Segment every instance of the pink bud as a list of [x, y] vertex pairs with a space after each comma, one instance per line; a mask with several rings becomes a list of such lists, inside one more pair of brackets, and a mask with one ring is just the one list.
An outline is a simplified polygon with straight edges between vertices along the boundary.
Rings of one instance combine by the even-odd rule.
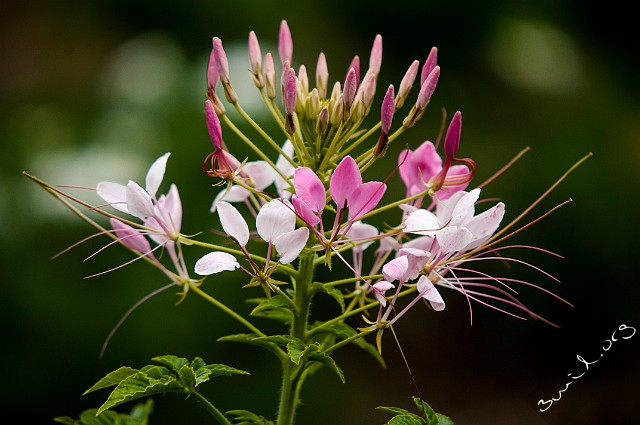
[[291, 33], [287, 23], [285, 20], [282, 20], [280, 27], [279, 36], [279, 44], [278, 49], [280, 58], [282, 62], [289, 61], [290, 64], [292, 60], [293, 45]]
[[249, 33], [248, 47], [249, 49], [249, 57], [252, 70], [253, 74], [257, 76], [262, 74], [262, 57], [260, 48], [258, 40], [254, 30]]
[[222, 149], [222, 134], [221, 125], [212, 103], [210, 100], [205, 100], [205, 115], [207, 127], [209, 134], [213, 144], [216, 149]]
[[345, 106], [349, 109], [353, 102], [357, 89], [356, 72], [354, 68], [350, 68], [345, 80], [344, 85], [344, 91], [343, 91]]
[[458, 150], [460, 141], [461, 131], [461, 112], [457, 111], [451, 121], [446, 134], [444, 143], [445, 157], [448, 159], [454, 159]]
[[345, 80], [348, 75], [348, 73], [351, 69], [355, 69], [355, 74], [356, 86], [359, 85], [360, 81], [360, 61], [359, 56], [356, 55], [352, 60], [348, 68], [348, 70], [347, 75], [345, 76]]
[[383, 46], [382, 48], [382, 38], [379, 34], [375, 37], [372, 49], [369, 64], [369, 68], [374, 72], [376, 76], [378, 75], [381, 67]]
[[328, 81], [329, 76], [328, 72], [328, 68], [326, 60], [324, 53], [320, 53], [317, 63], [316, 72], [316, 86], [319, 92], [320, 98], [325, 98], [327, 93]]
[[416, 105], [419, 108], [424, 108], [430, 99], [434, 92], [439, 78], [440, 72], [440, 67], [436, 66], [427, 77], [424, 82], [419, 93]]
[[375, 73], [371, 70], [368, 70], [363, 80], [362, 87], [363, 85], [363, 102], [368, 112], [373, 102], [373, 100], [376, 90], [376, 86], [377, 82]]
[[418, 72], [419, 65], [419, 61], [415, 60], [408, 69], [403, 78], [400, 85], [396, 99], [396, 104], [395, 108], [398, 109], [404, 104], [404, 101], [412, 87]]
[[437, 64], [437, 53], [438, 51], [436, 47], [432, 47], [432, 48], [423, 66], [421, 74], [421, 84], [423, 84], [427, 78], [431, 73]]
[[213, 43], [213, 52], [214, 60], [217, 71], [221, 80], [227, 83], [229, 82], [229, 69], [226, 54], [223, 47], [222, 42], [218, 37], [214, 37], [212, 41]]
[[296, 105], [297, 79], [296, 80], [295, 70], [292, 68], [288, 68], [285, 75], [284, 84], [284, 106], [286, 115], [290, 116], [294, 113]]
[[269, 98], [274, 99], [276, 96], [276, 77], [274, 64], [273, 59], [271, 53], [267, 53], [265, 57], [264, 64], [264, 71], [266, 83], [267, 95]]
[[381, 128], [383, 133], [389, 134], [390, 128], [395, 110], [394, 105], [394, 89], [393, 85], [390, 85], [385, 95], [382, 103], [381, 112]]
[[214, 50], [212, 49], [209, 60], [207, 70], [207, 84], [208, 94], [211, 98], [215, 92], [215, 88], [217, 84], [219, 79], [219, 75], [216, 67], [215, 60]]

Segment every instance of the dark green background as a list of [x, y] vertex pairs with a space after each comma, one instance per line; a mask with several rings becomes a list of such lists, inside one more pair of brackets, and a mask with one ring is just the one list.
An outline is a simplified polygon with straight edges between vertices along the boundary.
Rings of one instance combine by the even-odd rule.
[[[128, 261], [125, 250], [113, 248], [88, 261], [81, 261], [107, 242], [98, 238], [51, 262], [49, 258], [93, 231], [19, 174], [24, 169], [52, 183], [91, 186], [103, 179], [142, 181], [150, 163], [167, 150], [172, 152], [166, 179], [179, 185], [185, 210], [184, 233], [194, 233], [218, 225], [207, 209], [216, 191], [199, 168], [210, 148], [202, 111], [205, 68], [213, 35], [223, 38], [227, 50], [244, 45], [249, 30], [256, 30], [265, 51], [275, 52], [279, 20], [287, 18], [294, 37], [294, 64], [306, 63], [312, 77], [318, 52], [327, 54], [332, 80], [341, 79], [354, 53], [366, 63], [374, 36], [379, 32], [384, 37], [384, 56], [379, 88], [398, 83], [413, 58], [423, 61], [432, 45], [440, 49], [441, 80], [423, 121], [397, 141], [384, 163], [367, 174], [364, 179], [383, 179], [393, 168], [398, 150], [406, 143], [413, 147], [437, 134], [441, 108], [463, 111], [462, 154], [478, 161], [477, 183], [482, 182], [527, 144], [533, 149], [522, 161], [483, 191], [485, 196], [503, 198], [509, 219], [524, 209], [575, 161], [590, 151], [595, 155], [533, 211], [532, 218], [572, 196], [575, 202], [514, 239], [514, 243], [544, 247], [567, 257], [563, 260], [528, 251], [513, 252], [563, 280], [559, 285], [539, 274], [514, 266], [513, 275], [534, 281], [573, 302], [571, 309], [550, 297], [524, 289], [519, 296], [538, 313], [562, 326], [559, 330], [532, 320], [524, 322], [476, 305], [473, 327], [464, 298], [446, 291], [447, 310], [439, 314], [419, 306], [398, 323], [398, 334], [423, 395], [436, 410], [450, 415], [457, 425], [634, 423], [640, 416], [637, 412], [639, 336], [615, 344], [607, 353], [601, 345], [620, 324], [640, 327], [636, 248], [640, 139], [638, 37], [634, 15], [616, 2], [558, 1], [524, 2], [342, 1], [306, 2], [240, 1], [104, 1], [4, 2], [0, 9], [0, 136], [2, 141], [0, 159], [0, 293], [2, 329], [0, 400], [3, 416], [42, 424], [59, 415], [77, 416], [83, 409], [100, 405], [107, 393], [80, 395], [105, 373], [124, 364], [139, 368], [154, 356], [168, 353], [229, 364], [253, 372], [253, 377], [223, 378], [202, 388], [221, 409], [248, 408], [271, 418], [274, 414], [279, 384], [278, 361], [255, 348], [215, 342], [218, 336], [244, 330], [194, 295], [175, 307], [175, 294], [163, 293], [137, 310], [115, 336], [103, 360], [98, 359], [101, 343], [122, 313], [145, 294], [167, 282], [160, 273], [140, 263], [87, 281], [82, 278]], [[381, 424], [389, 417], [373, 409], [381, 404], [410, 408], [409, 396], [416, 394], [391, 338], [383, 345], [389, 368], [385, 370], [356, 348], [345, 349], [335, 357], [346, 373], [346, 386], [324, 369], [304, 389], [299, 424]], [[170, 395], [156, 398], [152, 424], [211, 423], [194, 401]], [[205, 289], [233, 305], [240, 302], [242, 282], [221, 276], [207, 280]], [[555, 397], [570, 378], [585, 371], [575, 356], [600, 361], [570, 387], [547, 413], [538, 413], [537, 400]], [[249, 81], [246, 61], [232, 64], [233, 81]], [[324, 315], [335, 305], [319, 299], [315, 314]], [[387, 199], [404, 190], [395, 176]], [[187, 260], [192, 264], [204, 251], [194, 249]], [[239, 158], [249, 154], [243, 146], [232, 147]], [[227, 144], [241, 143], [225, 130]], [[90, 192], [73, 192], [91, 198]]]

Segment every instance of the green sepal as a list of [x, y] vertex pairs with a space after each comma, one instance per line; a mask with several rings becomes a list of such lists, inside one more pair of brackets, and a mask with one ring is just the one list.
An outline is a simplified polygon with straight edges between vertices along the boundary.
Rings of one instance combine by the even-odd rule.
[[178, 373], [184, 366], [189, 364], [189, 361], [185, 358], [178, 357], [173, 355], [165, 355], [159, 356], [150, 359], [161, 364], [167, 367], [173, 371], [173, 372]]
[[148, 399], [144, 404], [137, 404], [128, 415], [118, 413], [114, 411], [107, 411], [98, 417], [96, 413], [99, 409], [90, 409], [82, 412], [79, 419], [75, 420], [69, 417], [56, 417], [53, 421], [68, 425], [147, 425], [149, 417], [153, 409], [153, 403], [152, 399]]
[[124, 366], [116, 370], [111, 372], [101, 379], [95, 384], [90, 388], [82, 394], [85, 395], [94, 391], [105, 388], [116, 386], [123, 380], [129, 376], [139, 372], [139, 370]]
[[338, 289], [332, 286], [328, 286], [322, 283], [318, 282], [313, 282], [313, 291], [325, 293], [330, 296], [336, 301], [337, 301], [340, 306], [342, 314], [345, 310], [345, 305], [343, 293]]
[[234, 423], [236, 425], [274, 425], [274, 422], [268, 420], [261, 416], [255, 414], [255, 413], [245, 410], [233, 410], [226, 412], [226, 415], [231, 415], [235, 416]]

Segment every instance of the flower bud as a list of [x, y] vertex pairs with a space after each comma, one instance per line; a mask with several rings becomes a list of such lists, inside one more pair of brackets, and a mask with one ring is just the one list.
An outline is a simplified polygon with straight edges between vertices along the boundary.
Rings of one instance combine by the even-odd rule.
[[369, 69], [373, 71], [376, 76], [378, 75], [381, 67], [383, 46], [382, 48], [382, 38], [380, 34], [375, 37], [370, 56], [369, 65]]
[[302, 93], [306, 97], [309, 93], [309, 82], [307, 73], [305, 65], [301, 65], [298, 72], [298, 83]]
[[356, 123], [362, 120], [366, 115], [366, 107], [361, 99], [356, 100], [351, 107], [350, 114], [350, 118], [352, 122]]
[[307, 115], [312, 119], [317, 117], [320, 112], [321, 104], [320, 106], [320, 101], [318, 93], [318, 89], [314, 88], [309, 95], [307, 99]]
[[432, 47], [428, 56], [423, 66], [421, 73], [421, 85], [423, 84], [429, 75], [437, 65], [437, 52], [438, 52], [436, 47]]
[[355, 73], [355, 76], [356, 86], [358, 86], [360, 82], [360, 61], [359, 56], [356, 55], [352, 60], [348, 68], [347, 74], [345, 76], [345, 81], [351, 69], [354, 69]]
[[328, 106], [325, 105], [320, 111], [319, 115], [318, 115], [316, 128], [318, 136], [319, 135], [324, 135], [328, 127], [329, 119], [329, 110]]
[[444, 148], [446, 158], [454, 159], [459, 147], [461, 132], [461, 112], [457, 111], [452, 119], [450, 123], [445, 137]]
[[330, 123], [335, 126], [338, 126], [343, 121], [344, 109], [344, 101], [343, 96], [344, 95], [340, 94], [333, 105], [333, 107], [330, 112]]
[[264, 81], [262, 73], [262, 57], [260, 48], [258, 40], [256, 35], [254, 31], [249, 32], [248, 50], [249, 48], [249, 57], [254, 83], [258, 89], [262, 89], [264, 86]]
[[273, 59], [271, 53], [267, 53], [265, 57], [264, 64], [264, 73], [266, 85], [266, 89], [267, 95], [270, 99], [276, 99], [276, 77], [274, 64]]
[[395, 101], [395, 110], [400, 109], [403, 105], [412, 87], [418, 72], [419, 65], [419, 61], [415, 60], [408, 69], [403, 78], [400, 85]]
[[224, 88], [226, 98], [230, 103], [235, 104], [237, 101], [237, 95], [231, 86], [229, 78], [229, 68], [226, 54], [223, 47], [222, 42], [218, 37], [214, 37], [212, 41], [213, 43], [213, 53], [217, 71]]
[[286, 129], [289, 134], [293, 134], [294, 130], [294, 125], [293, 116], [296, 107], [297, 91], [297, 81], [294, 69], [289, 67], [285, 72], [284, 85], [283, 100], [286, 117]]
[[345, 112], [349, 111], [354, 100], [357, 88], [356, 73], [355, 69], [352, 67], [347, 74], [344, 85], [344, 89], [343, 94], [344, 94]]
[[212, 142], [216, 149], [222, 149], [222, 134], [221, 125], [217, 115], [214, 109], [213, 103], [209, 100], [205, 100], [205, 115], [207, 128]]
[[424, 83], [421, 88], [417, 99], [416, 106], [421, 109], [425, 108], [435, 90], [439, 78], [440, 72], [440, 67], [436, 66], [427, 77], [424, 81]]
[[216, 63], [215, 59], [214, 50], [212, 49], [209, 60], [207, 70], [207, 97], [212, 98], [215, 94], [215, 88], [219, 80], [219, 75], [216, 67]]
[[381, 134], [374, 153], [376, 157], [384, 156], [388, 145], [388, 135], [390, 131], [390, 128], [395, 110], [394, 105], [394, 89], [393, 85], [390, 85], [383, 100], [381, 110]]
[[331, 95], [331, 99], [332, 99], [335, 101], [337, 101], [338, 97], [342, 94], [341, 87], [341, 85], [339, 81], [336, 81], [333, 87]]
[[375, 73], [369, 69], [363, 80], [362, 86], [364, 86], [363, 91], [363, 101], [367, 112], [367, 115], [372, 105], [376, 90], [377, 81]]
[[324, 53], [320, 53], [317, 63], [316, 72], [316, 86], [318, 90], [318, 93], [321, 99], [326, 98], [328, 85], [328, 80], [329, 76], [328, 72], [328, 68], [326, 60]]
[[287, 23], [285, 20], [282, 20], [280, 27], [279, 34], [279, 44], [278, 49], [280, 58], [283, 64], [287, 61], [291, 63], [292, 59], [293, 45], [291, 33]]

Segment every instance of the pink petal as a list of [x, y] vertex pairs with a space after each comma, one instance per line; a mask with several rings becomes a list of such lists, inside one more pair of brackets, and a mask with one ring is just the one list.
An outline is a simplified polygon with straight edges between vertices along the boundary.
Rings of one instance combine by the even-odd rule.
[[126, 198], [127, 187], [121, 184], [112, 182], [99, 182], [96, 188], [97, 194], [112, 207], [122, 212], [129, 213]]
[[427, 276], [421, 276], [417, 284], [417, 288], [421, 296], [429, 301], [431, 305], [435, 311], [440, 311], [444, 310], [445, 306], [444, 301], [437, 290], [433, 284], [428, 278]]
[[428, 260], [431, 255], [429, 251], [413, 248], [404, 247], [399, 250], [399, 255], [403, 255], [407, 257], [408, 263], [407, 270], [404, 277], [406, 281], [409, 281], [415, 279], [419, 276], [419, 273]]
[[[360, 243], [359, 245], [353, 247], [353, 251], [363, 251], [369, 247], [373, 243], [374, 239], [378, 236], [379, 232], [376, 227], [369, 224], [362, 223], [360, 220], [356, 222], [355, 221], [346, 234], [346, 236], [350, 239]], [[367, 239], [371, 239], [371, 241], [365, 243], [361, 243], [362, 241]]]
[[464, 227], [448, 226], [436, 233], [436, 239], [441, 250], [441, 253], [452, 253], [459, 252], [462, 250], [472, 241], [473, 237], [472, 233]]
[[279, 236], [285, 233], [293, 231], [295, 227], [296, 217], [295, 213], [292, 211], [292, 207], [285, 204], [283, 200], [279, 199], [274, 199], [262, 206], [256, 217], [256, 225], [258, 233], [263, 240], [272, 243]]
[[254, 187], [257, 191], [262, 191], [273, 183], [276, 176], [277, 175], [274, 169], [265, 161], [252, 161], [245, 164], [242, 169], [251, 179], [253, 181]]
[[338, 207], [339, 208], [343, 208], [347, 199], [353, 193], [355, 189], [362, 185], [362, 177], [357, 164], [353, 158], [349, 156], [345, 156], [338, 166], [335, 169], [331, 177], [330, 184], [330, 193], [332, 198]]
[[118, 220], [111, 218], [110, 221], [112, 227], [116, 235], [121, 243], [129, 248], [142, 254], [147, 254], [152, 250], [148, 241], [140, 232], [140, 231]]
[[221, 224], [225, 232], [232, 237], [237, 240], [240, 246], [245, 246], [248, 242], [250, 233], [246, 222], [238, 210], [228, 202], [222, 201], [217, 203], [217, 209]]
[[282, 234], [275, 239], [274, 243], [276, 250], [281, 257], [279, 262], [283, 264], [288, 264], [297, 258], [306, 245], [309, 235], [309, 230], [306, 226], [301, 228]]
[[407, 272], [409, 263], [407, 256], [400, 256], [388, 262], [383, 266], [382, 271], [385, 280], [390, 281], [398, 280], [404, 282], [404, 277]]
[[180, 233], [183, 210], [178, 190], [176, 185], [172, 184], [167, 195], [161, 197], [156, 204], [154, 211], [156, 211], [156, 215], [162, 216], [167, 226], [176, 233]]
[[171, 153], [166, 153], [158, 158], [151, 166], [146, 176], [146, 190], [151, 198], [156, 198], [156, 193], [161, 183], [165, 173], [167, 161]]
[[326, 195], [325, 188], [318, 176], [309, 168], [305, 167], [299, 167], [294, 172], [294, 187], [297, 196], [303, 200], [315, 212], [319, 212], [323, 210], [326, 204]]
[[481, 244], [485, 240], [494, 234], [498, 228], [505, 214], [505, 205], [501, 202], [488, 210], [472, 218], [465, 226], [473, 235], [473, 241], [470, 246], [465, 247], [465, 250], [473, 249]]
[[195, 273], [202, 276], [214, 274], [223, 271], [232, 271], [240, 267], [240, 266], [236, 259], [233, 255], [223, 252], [216, 251], [207, 254], [197, 261], [194, 268]]
[[388, 289], [394, 288], [394, 285], [389, 282], [385, 281], [379, 281], [371, 286], [373, 294], [380, 304], [385, 307], [387, 303], [385, 298], [385, 294]]
[[306, 202], [296, 195], [293, 195], [292, 200], [291, 200], [296, 212], [303, 221], [308, 225], [312, 227], [317, 225], [320, 221], [320, 217], [312, 209]]
[[126, 197], [129, 213], [139, 218], [149, 217], [154, 215], [154, 209], [152, 200], [147, 192], [135, 182], [129, 181], [126, 191]]
[[367, 213], [377, 206], [386, 190], [386, 185], [381, 182], [371, 181], [358, 186], [353, 192], [348, 201], [349, 215], [351, 220], [355, 220]]

